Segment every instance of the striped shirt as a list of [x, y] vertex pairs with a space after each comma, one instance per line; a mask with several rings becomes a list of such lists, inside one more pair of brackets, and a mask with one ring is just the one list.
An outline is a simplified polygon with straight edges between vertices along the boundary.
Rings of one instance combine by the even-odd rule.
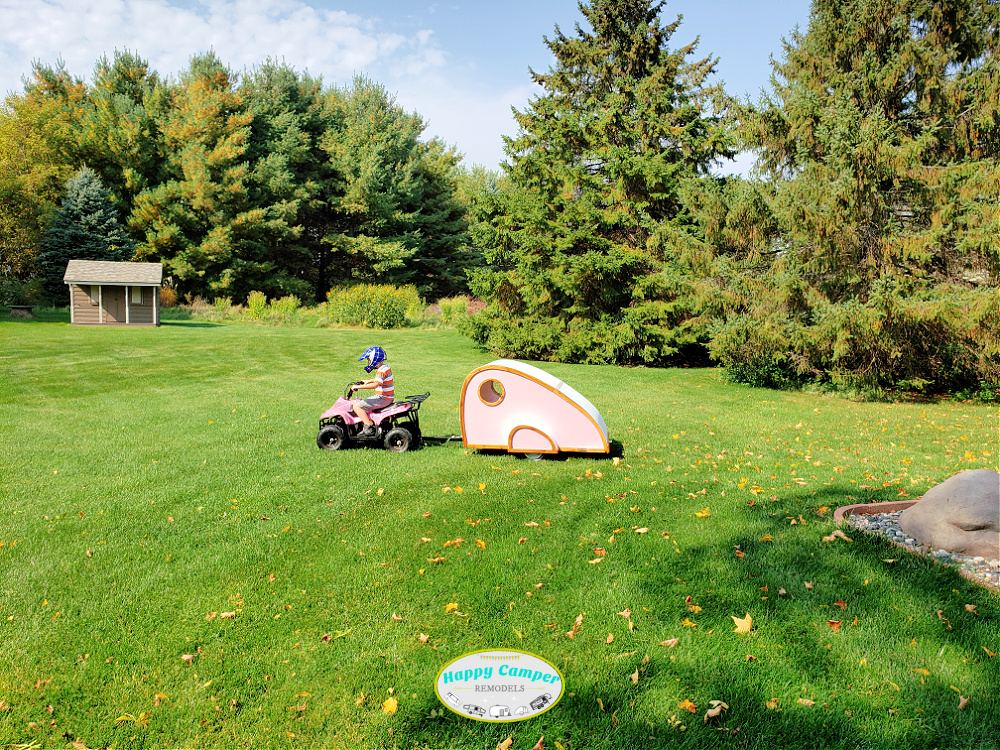
[[375, 394], [392, 400], [394, 396], [393, 374], [391, 368], [388, 364], [383, 364], [377, 368], [375, 379], [377, 382], [375, 389]]

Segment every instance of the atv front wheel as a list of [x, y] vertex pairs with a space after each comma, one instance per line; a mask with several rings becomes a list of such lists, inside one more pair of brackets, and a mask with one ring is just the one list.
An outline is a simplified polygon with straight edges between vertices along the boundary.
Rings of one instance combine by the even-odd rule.
[[346, 439], [344, 431], [339, 425], [327, 425], [320, 430], [317, 436], [316, 441], [319, 448], [326, 450], [338, 450], [343, 448], [346, 444]]
[[397, 427], [389, 432], [386, 436], [384, 441], [384, 445], [387, 450], [394, 452], [405, 452], [411, 449], [413, 445], [413, 437], [408, 429]]

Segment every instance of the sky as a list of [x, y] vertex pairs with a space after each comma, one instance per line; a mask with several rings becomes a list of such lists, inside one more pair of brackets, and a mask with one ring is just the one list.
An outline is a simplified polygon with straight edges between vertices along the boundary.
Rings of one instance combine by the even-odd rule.
[[[22, 78], [30, 75], [32, 60], [54, 65], [61, 58], [71, 74], [90, 82], [96, 60], [119, 49], [136, 53], [163, 77], [176, 76], [194, 55], [212, 50], [235, 72], [250, 70], [269, 57], [321, 78], [327, 86], [346, 86], [359, 74], [383, 84], [405, 110], [418, 112], [426, 121], [425, 137], [438, 137], [464, 154], [464, 164], [496, 169], [504, 158], [502, 136], [517, 133], [510, 107], [521, 109], [540, 91], [531, 81], [529, 69], [546, 72], [555, 61], [543, 41], [559, 27], [566, 36], [574, 33], [574, 24], [584, 22], [575, 0], [507, 0], [503, 2], [399, 0], [0, 0], [0, 96], [23, 90]], [[797, 26], [806, 30], [809, 14], [809, 0], [668, 0], [661, 14], [664, 19], [684, 18], [668, 44], [673, 50], [698, 39], [697, 57], [718, 57], [717, 77], [731, 94], [756, 98], [769, 87], [770, 58], [782, 56], [781, 40]], [[747, 173], [753, 159], [744, 154], [733, 163], [720, 165], [720, 172]]]

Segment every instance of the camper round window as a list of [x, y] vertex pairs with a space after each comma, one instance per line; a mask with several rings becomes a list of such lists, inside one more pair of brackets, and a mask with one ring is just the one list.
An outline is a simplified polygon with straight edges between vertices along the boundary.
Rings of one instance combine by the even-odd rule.
[[486, 379], [480, 386], [478, 391], [481, 401], [487, 405], [492, 406], [498, 405], [504, 399], [504, 390], [503, 386], [498, 380], [492, 379]]

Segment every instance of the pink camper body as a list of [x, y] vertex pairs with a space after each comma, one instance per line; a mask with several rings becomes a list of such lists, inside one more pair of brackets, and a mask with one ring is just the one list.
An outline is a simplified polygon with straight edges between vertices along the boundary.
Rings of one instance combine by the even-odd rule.
[[537, 367], [512, 360], [500, 359], [476, 369], [466, 378], [461, 395], [460, 413], [463, 444], [469, 448], [506, 450], [513, 453], [536, 454], [553, 454], [563, 452], [609, 453], [608, 430], [601, 415], [589, 400], [554, 376]]

